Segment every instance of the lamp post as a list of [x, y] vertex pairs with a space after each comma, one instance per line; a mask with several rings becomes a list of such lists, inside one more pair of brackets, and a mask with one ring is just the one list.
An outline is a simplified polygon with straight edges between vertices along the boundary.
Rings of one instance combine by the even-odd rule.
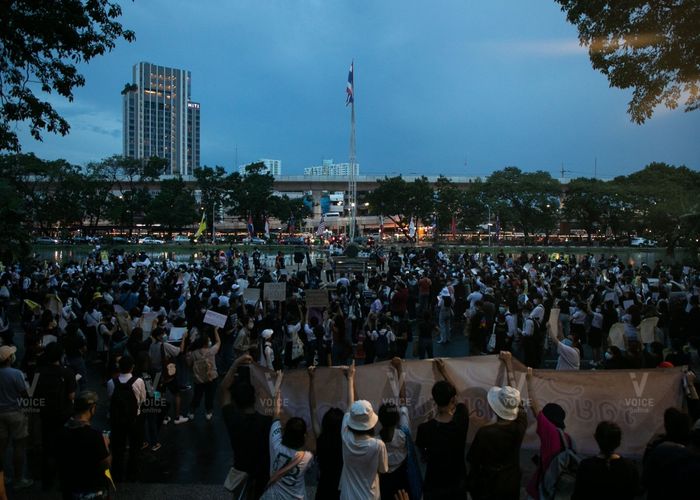
[[487, 222], [488, 230], [488, 243], [489, 249], [491, 246], [491, 210], [490, 205], [487, 205], [488, 211], [488, 224]]

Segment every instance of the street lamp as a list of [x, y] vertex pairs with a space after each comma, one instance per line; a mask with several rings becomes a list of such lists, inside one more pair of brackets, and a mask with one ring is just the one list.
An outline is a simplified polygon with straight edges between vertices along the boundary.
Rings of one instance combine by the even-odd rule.
[[491, 246], [491, 225], [492, 227], [491, 220], [491, 210], [490, 205], [486, 205], [488, 209], [488, 221], [487, 225], [488, 229], [488, 243], [489, 249]]

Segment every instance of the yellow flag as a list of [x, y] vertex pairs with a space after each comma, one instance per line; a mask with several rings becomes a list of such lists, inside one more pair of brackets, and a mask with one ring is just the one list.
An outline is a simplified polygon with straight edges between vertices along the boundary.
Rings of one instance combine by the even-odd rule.
[[202, 219], [200, 223], [197, 231], [194, 236], [195, 240], [201, 236], [204, 232], [206, 229], [205, 214], [202, 214]]

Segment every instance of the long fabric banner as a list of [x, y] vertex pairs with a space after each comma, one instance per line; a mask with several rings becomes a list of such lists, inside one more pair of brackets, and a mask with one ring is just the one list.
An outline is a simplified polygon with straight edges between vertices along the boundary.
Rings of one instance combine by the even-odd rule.
[[[586, 455], [599, 452], [593, 437], [596, 425], [603, 420], [613, 421], [622, 427], [623, 439], [619, 450], [622, 454], [640, 456], [652, 436], [663, 431], [663, 412], [669, 406], [682, 406], [682, 368], [645, 370], [569, 371], [536, 370], [533, 379], [533, 389], [540, 407], [549, 402], [559, 403], [566, 411], [566, 430], [573, 438], [579, 451]], [[466, 403], [470, 413], [469, 442], [480, 427], [496, 420], [488, 405], [486, 395], [489, 388], [506, 384], [505, 366], [495, 355], [461, 358], [444, 358], [447, 371], [456, 385], [459, 400]], [[435, 381], [442, 379], [431, 360], [404, 361], [406, 392], [412, 430], [434, 414], [435, 408], [431, 395], [431, 388]], [[400, 382], [388, 361], [356, 367], [356, 398], [370, 400], [377, 412], [380, 405], [387, 402], [399, 403]], [[327, 410], [333, 407], [345, 409], [347, 401], [347, 380], [341, 367], [320, 368], [315, 373], [316, 418], [320, 421]], [[311, 413], [309, 401], [309, 375], [304, 369], [284, 373], [281, 383], [283, 420], [292, 416], [302, 417], [311, 428]], [[271, 414], [277, 374], [254, 364], [251, 368], [251, 380], [258, 394], [258, 410]], [[529, 404], [525, 367], [514, 361], [516, 388], [520, 390], [524, 403]], [[523, 447], [534, 450], [539, 447], [535, 419], [528, 408], [529, 425]]]

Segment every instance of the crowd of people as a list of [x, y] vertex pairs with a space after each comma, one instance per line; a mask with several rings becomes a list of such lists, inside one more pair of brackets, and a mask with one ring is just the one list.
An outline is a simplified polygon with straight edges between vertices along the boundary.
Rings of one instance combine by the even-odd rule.
[[[449, 344], [462, 334], [468, 338], [463, 355], [499, 354], [511, 377], [513, 356], [529, 367], [542, 368], [554, 360], [560, 370], [686, 367], [697, 369], [700, 334], [700, 276], [692, 266], [625, 263], [615, 256], [484, 253], [411, 247], [374, 253], [363, 270], [336, 270], [330, 258], [313, 261], [309, 251], [267, 260], [261, 252], [241, 253], [234, 249], [206, 252], [186, 264], [167, 259], [151, 261], [145, 254], [95, 251], [84, 262], [8, 264], [0, 273], [0, 458], [13, 447], [12, 486], [17, 489], [31, 486], [24, 462], [28, 414], [38, 419], [42, 450], [41, 487], [49, 491], [58, 487], [67, 499], [108, 497], [111, 483], [137, 479], [141, 454], [160, 450], [159, 436], [164, 425], [185, 425], [197, 417], [204, 399], [203, 419], [211, 420], [219, 402], [234, 456], [226, 486], [242, 498], [306, 498], [305, 471], [316, 471], [317, 498], [466, 498], [520, 498], [520, 448], [529, 417], [514, 383], [491, 389], [487, 400], [498, 421], [479, 429], [468, 446], [469, 412], [440, 360], [433, 361], [444, 379], [433, 386], [435, 417], [419, 425], [413, 437], [407, 406], [386, 404], [377, 409], [354, 394], [354, 365], [388, 360], [399, 373], [404, 357], [433, 358], [437, 344]], [[632, 498], [644, 491], [653, 499], [675, 488], [684, 499], [685, 473], [699, 467], [698, 408], [692, 370], [689, 374], [687, 413], [670, 407], [664, 415], [665, 434], [652, 442], [644, 457], [641, 478], [635, 463], [615, 453], [622, 436], [616, 422], [600, 422], [593, 431], [601, 454], [581, 460], [564, 428], [566, 416], [560, 406], [550, 402], [541, 408], [531, 388], [529, 394], [541, 447], [526, 494], [534, 498], [553, 498], [566, 489], [574, 498]], [[276, 391], [273, 415], [259, 414], [248, 368], [252, 362], [276, 371], [308, 369], [315, 450], [306, 450], [308, 423], [294, 415], [280, 423], [282, 395]], [[348, 407], [330, 409], [318, 417], [313, 392], [316, 366], [344, 366], [347, 373]], [[99, 397], [95, 387], [103, 387], [109, 402], [109, 434], [91, 427]], [[285, 283], [285, 300], [264, 300], [265, 283]], [[326, 289], [328, 306], [306, 305], [306, 290]], [[647, 318], [656, 318], [653, 342], [642, 342], [639, 325]], [[608, 342], [609, 331], [620, 323], [624, 329], [623, 344]], [[554, 329], [549, 320], [552, 309], [559, 313]]]

